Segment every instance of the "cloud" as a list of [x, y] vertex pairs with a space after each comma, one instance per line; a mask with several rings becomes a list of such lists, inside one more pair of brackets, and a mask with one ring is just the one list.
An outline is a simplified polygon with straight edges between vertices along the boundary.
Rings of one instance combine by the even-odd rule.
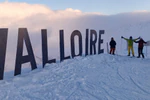
[[[83, 15], [83, 13], [79, 10], [73, 10], [72, 8], [68, 8], [65, 10], [60, 10], [54, 11], [47, 7], [43, 5], [37, 4], [33, 4], [33, 5], [25, 3], [15, 3], [3, 2], [5, 3], [0, 3], [0, 10], [1, 8], [0, 12], [1, 16], [0, 14], [0, 20], [1, 18], [2, 22], [1, 26], [6, 27], [10, 26], [18, 21], [24, 21], [28, 22], [29, 21], [30, 23], [30, 19], [28, 18], [34, 18], [33, 22], [34, 21], [37, 19], [39, 20], [47, 18], [45, 19], [50, 20], [56, 20], [62, 18], [60, 19], [73, 18]], [[25, 23], [24, 23], [25, 25], [27, 24]], [[21, 24], [23, 24], [22, 22]]]
[[87, 12], [83, 12], [77, 9], [67, 8], [64, 10], [53, 10], [43, 5], [37, 4], [17, 3], [3, 2], [5, 3], [0, 3], [0, 28], [4, 27], [9, 28], [9, 32], [8, 33], [9, 35], [8, 40], [7, 55], [6, 66], [5, 70], [11, 70], [15, 68], [9, 66], [14, 66], [16, 47], [18, 32], [18, 28], [23, 27], [29, 28], [28, 29], [28, 30], [31, 40], [36, 57], [37, 56], [41, 58], [41, 29], [48, 29], [48, 44], [50, 52], [49, 54], [49, 58], [51, 58], [55, 57], [59, 58], [59, 31], [60, 29], [64, 29], [65, 34], [65, 38], [66, 54], [69, 54], [70, 50], [70, 45], [68, 41], [70, 41], [70, 35], [73, 31], [77, 29], [80, 30], [83, 35], [84, 39], [85, 31], [87, 28], [91, 29], [95, 29], [98, 33], [98, 30], [105, 30], [105, 35], [102, 36], [103, 40], [104, 38], [104, 43], [103, 48], [107, 47], [105, 46], [106, 42], [110, 42], [109, 41], [112, 36], [116, 39], [118, 47], [119, 49], [120, 41], [120, 36], [123, 36], [128, 37], [131, 35], [135, 37], [141, 36], [146, 39], [148, 40], [149, 39], [150, 27], [150, 12], [148, 11], [139, 11], [124, 13], [122, 13], [114, 15], [105, 15], [98, 12], [91, 12], [93, 13]]

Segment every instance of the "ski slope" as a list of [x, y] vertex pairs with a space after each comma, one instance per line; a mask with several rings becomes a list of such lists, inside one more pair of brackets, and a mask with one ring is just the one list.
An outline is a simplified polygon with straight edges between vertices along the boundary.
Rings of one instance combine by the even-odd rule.
[[4, 80], [0, 81], [0, 100], [150, 100], [150, 59], [148, 58], [144, 59], [140, 58], [132, 58], [125, 56], [121, 56], [105, 54], [99, 54], [101, 55], [96, 55], [84, 57], [77, 57], [73, 59], [66, 60], [61, 63], [47, 64], [43, 70], [40, 65], [35, 71], [25, 72], [21, 75], [14, 77], [9, 77], [10, 72], [7, 73]]

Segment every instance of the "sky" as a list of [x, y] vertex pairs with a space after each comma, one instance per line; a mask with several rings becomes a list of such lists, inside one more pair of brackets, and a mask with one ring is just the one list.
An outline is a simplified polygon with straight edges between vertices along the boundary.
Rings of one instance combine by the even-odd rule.
[[83, 12], [98, 12], [104, 14], [110, 15], [111, 14], [115, 14], [127, 12], [140, 11], [141, 11], [145, 10], [150, 11], [150, 5], [149, 7], [150, 1], [148, 0], [72, 0], [74, 1], [68, 0], [0, 0], [0, 2], [8, 1], [11, 2], [25, 2], [31, 4], [42, 4], [52, 9], [53, 10], [63, 10], [67, 8], [77, 9], [82, 11]]

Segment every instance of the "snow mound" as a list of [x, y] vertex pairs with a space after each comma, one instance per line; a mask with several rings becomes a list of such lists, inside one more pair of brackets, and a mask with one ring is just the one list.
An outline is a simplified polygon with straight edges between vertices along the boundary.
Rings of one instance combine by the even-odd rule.
[[39, 68], [35, 70], [22, 75], [11, 78], [3, 79], [5, 80], [0, 81], [0, 100], [150, 100], [150, 74], [149, 76], [150, 70], [150, 58], [145, 59], [139, 58], [132, 58], [124, 56], [113, 55], [103, 54], [99, 54], [101, 55], [96, 55], [84, 57], [77, 57], [73, 59], [66, 60], [60, 63], [51, 64], [47, 64], [44, 69]]

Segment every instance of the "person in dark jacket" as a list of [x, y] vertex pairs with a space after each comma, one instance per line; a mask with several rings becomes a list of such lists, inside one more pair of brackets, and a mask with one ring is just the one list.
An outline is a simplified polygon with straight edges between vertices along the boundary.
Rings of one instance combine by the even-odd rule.
[[116, 43], [113, 37], [112, 36], [110, 43], [109, 42], [110, 48], [110, 54], [114, 54], [113, 55], [115, 54], [116, 44]]
[[138, 43], [138, 57], [139, 59], [141, 54], [144, 59], [144, 56], [143, 51], [144, 43], [146, 43], [141, 37], [139, 41], [135, 41], [135, 43]]

